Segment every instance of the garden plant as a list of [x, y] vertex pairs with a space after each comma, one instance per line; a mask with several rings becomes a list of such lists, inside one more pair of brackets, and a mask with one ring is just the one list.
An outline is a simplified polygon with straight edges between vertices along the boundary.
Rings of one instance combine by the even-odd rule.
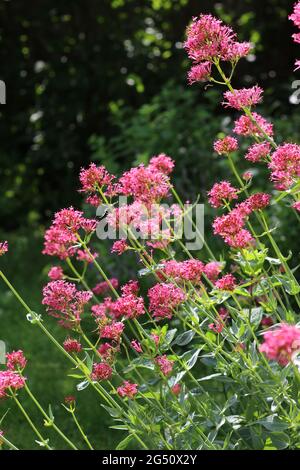
[[[207, 244], [205, 234], [193, 216], [199, 202], [187, 203], [184, 194], [179, 195], [171, 181], [174, 163], [171, 157], [162, 153], [151, 158], [148, 164], [131, 168], [118, 178], [93, 162], [79, 173], [79, 190], [85, 198], [87, 214], [72, 207], [59, 210], [45, 234], [43, 255], [54, 258], [43, 293], [41, 311], [35, 312], [2, 270], [0, 277], [20, 303], [26, 320], [64, 355], [74, 382], [74, 394], [62, 398], [62, 405], [83, 440], [80, 447], [62, 430], [51, 405], [43, 403], [43, 397], [37, 397], [26, 372], [26, 352], [21, 349], [7, 352], [5, 367], [0, 372], [0, 398], [8, 403], [13, 401], [32, 432], [32, 441], [49, 450], [54, 450], [48, 431], [56, 432], [61, 440], [61, 449], [98, 449], [89, 430], [89, 423], [79, 419], [76, 410], [89, 386], [99, 399], [98, 417], [107, 412], [111, 418], [111, 428], [124, 434], [117, 448], [185, 450], [300, 449], [300, 363], [297, 357], [300, 347], [298, 260], [296, 255], [280, 242], [280, 224], [273, 217], [274, 208], [280, 205], [294, 214], [295, 224], [299, 222], [300, 202], [300, 145], [287, 141], [278, 145], [273, 125], [254, 109], [263, 100], [263, 89], [257, 86], [241, 89], [234, 89], [234, 79], [240, 61], [252, 53], [252, 43], [240, 42], [231, 27], [210, 15], [201, 14], [188, 25], [184, 47], [192, 63], [187, 79], [191, 85], [201, 81], [223, 90], [222, 106], [238, 113], [231, 135], [219, 135], [211, 150], [227, 163], [228, 180], [217, 181], [208, 192], [208, 203], [216, 211], [211, 230], [225, 245], [221, 254]], [[96, 249], [105, 228], [119, 237], [111, 242], [111, 255], [121, 261], [126, 256], [134, 257], [136, 268], [136, 276], [123, 285], [113, 277]], [[264, 193], [255, 191], [255, 165], [264, 165], [272, 183], [272, 191]], [[45, 325], [43, 309], [65, 330], [65, 340], [62, 344]], [[13, 437], [4, 431], [9, 412], [1, 419], [0, 448], [16, 450]], [[192, 228], [203, 249], [192, 249], [179, 228], [185, 223]], [[300, 1], [289, 16], [295, 27], [294, 42], [300, 41]], [[33, 419], [23, 403], [25, 394], [39, 411], [40, 420]], [[240, 161], [245, 158], [253, 167], [253, 171], [240, 172]], [[0, 256], [9, 256], [8, 244], [4, 240], [0, 245]], [[241, 147], [247, 142], [248, 150], [244, 156]]]

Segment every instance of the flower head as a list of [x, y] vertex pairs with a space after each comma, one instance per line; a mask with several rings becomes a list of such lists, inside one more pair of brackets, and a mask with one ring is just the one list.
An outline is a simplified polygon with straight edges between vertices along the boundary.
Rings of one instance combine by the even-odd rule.
[[132, 383], [128, 381], [124, 381], [122, 385], [117, 388], [117, 391], [120, 397], [125, 398], [123, 397], [127, 397], [132, 399], [138, 392], [138, 385], [134, 383]]
[[132, 348], [138, 353], [142, 353], [143, 351], [140, 343], [136, 340], [132, 340], [131, 343]]
[[168, 375], [172, 372], [174, 361], [169, 360], [166, 355], [161, 355], [163, 356], [158, 356], [155, 358], [155, 362], [158, 366], [163, 375], [167, 376]]
[[294, 10], [292, 14], [289, 17], [290, 20], [294, 22], [295, 26], [298, 26], [296, 27], [300, 28], [300, 1], [298, 1], [294, 6]]
[[10, 353], [6, 354], [7, 364], [6, 362], [7, 369], [12, 370], [16, 370], [21, 369], [22, 371], [25, 367], [27, 363], [27, 359], [26, 359], [22, 350], [17, 350], [19, 351], [14, 351]]
[[55, 266], [51, 267], [48, 273], [48, 276], [52, 281], [59, 280], [63, 279], [64, 275], [63, 270], [60, 266]]
[[113, 373], [112, 367], [108, 364], [104, 362], [100, 363], [95, 363], [93, 364], [91, 377], [93, 381], [99, 381], [106, 380], [110, 379]]
[[49, 282], [43, 289], [43, 297], [42, 304], [47, 306], [47, 312], [54, 317], [59, 319], [59, 324], [66, 328], [71, 328], [79, 324], [84, 310], [84, 306], [89, 302], [92, 297], [92, 293], [87, 291], [78, 291], [75, 284], [70, 283], [63, 280]]
[[264, 353], [269, 360], [273, 360], [284, 366], [288, 364], [300, 350], [300, 330], [297, 326], [280, 323], [276, 328], [267, 331], [263, 333], [264, 340], [263, 344], [259, 348], [260, 352]]
[[238, 198], [238, 193], [237, 189], [233, 187], [230, 183], [226, 181], [223, 181], [219, 183], [216, 183], [208, 193], [209, 199], [209, 201], [212, 206], [212, 207], [217, 208], [225, 205], [225, 202], [229, 202], [233, 200]]
[[78, 340], [72, 338], [68, 338], [64, 341], [63, 345], [64, 349], [69, 353], [78, 353], [82, 351], [82, 346]]
[[154, 317], [159, 318], [171, 318], [173, 313], [173, 309], [179, 306], [186, 298], [184, 291], [180, 288], [171, 283], [159, 283], [149, 289], [148, 294], [150, 302], [149, 305], [149, 309], [153, 314]]
[[269, 167], [271, 170], [271, 180], [275, 182], [276, 189], [281, 190], [285, 190], [290, 188], [296, 181], [300, 176], [300, 145], [287, 143], [279, 146], [273, 154], [271, 158], [271, 162], [269, 163]]
[[253, 136], [264, 137], [264, 133], [271, 137], [273, 134], [273, 125], [264, 118], [253, 111], [252, 115], [256, 122], [256, 124], [249, 116], [243, 115], [235, 122], [234, 132], [238, 135], [249, 136]]
[[1, 256], [7, 252], [8, 250], [8, 242], [6, 241], [2, 242], [0, 242], [0, 256]]
[[251, 107], [261, 102], [262, 100], [263, 89], [258, 86], [255, 86], [249, 89], [245, 88], [237, 90], [230, 91], [224, 92], [224, 97], [226, 101], [223, 103], [225, 107], [230, 107], [235, 109], [240, 110], [247, 107]]
[[110, 279], [109, 280], [109, 284], [107, 281], [103, 281], [97, 284], [92, 290], [96, 295], [102, 295], [110, 291], [111, 290], [111, 286], [115, 289], [117, 289], [119, 285], [119, 282], [117, 278], [112, 278]]
[[230, 136], [226, 136], [225, 138], [217, 140], [214, 144], [214, 151], [220, 155], [227, 155], [238, 150], [238, 142], [236, 138]]
[[210, 79], [211, 71], [211, 63], [207, 61], [192, 66], [188, 73], [188, 81], [190, 85], [197, 82], [204, 82], [209, 80]]
[[129, 247], [125, 239], [121, 239], [123, 240], [118, 240], [115, 242], [113, 244], [111, 251], [111, 253], [115, 253], [120, 256], [121, 255], [126, 251], [130, 248]]
[[264, 142], [252, 145], [248, 150], [247, 154], [245, 156], [246, 160], [250, 161], [254, 163], [261, 161], [266, 159], [271, 152], [271, 147], [270, 143], [266, 141], [267, 142]]
[[231, 274], [226, 274], [215, 283], [216, 288], [226, 291], [234, 291], [234, 290], [236, 287], [237, 286], [235, 277]]
[[4, 371], [0, 371], [0, 398], [4, 398], [7, 397], [7, 393], [11, 389], [15, 391], [20, 389], [24, 387], [26, 379], [18, 373], [12, 370], [6, 370]]

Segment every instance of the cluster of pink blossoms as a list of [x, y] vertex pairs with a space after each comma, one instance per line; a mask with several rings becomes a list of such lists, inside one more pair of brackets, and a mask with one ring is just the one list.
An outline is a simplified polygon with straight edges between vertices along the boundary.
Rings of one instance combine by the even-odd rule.
[[234, 248], [246, 248], [253, 242], [253, 238], [249, 231], [244, 228], [247, 219], [253, 211], [260, 210], [268, 206], [270, 202], [270, 195], [263, 193], [255, 193], [243, 202], [239, 204], [229, 213], [215, 219], [213, 225], [214, 233], [221, 236], [228, 245]]
[[262, 100], [263, 89], [258, 86], [254, 86], [254, 87], [247, 89], [246, 88], [242, 89], [236, 89], [232, 91], [228, 91], [224, 93], [224, 97], [226, 101], [222, 104], [226, 107], [230, 107], [238, 110], [242, 110], [244, 108], [249, 108], [261, 102]]
[[48, 277], [53, 281], [60, 280], [62, 280], [64, 276], [63, 269], [59, 266], [55, 266], [51, 267], [48, 273]]
[[198, 81], [205, 81], [210, 79], [212, 64], [216, 61], [228, 61], [235, 63], [241, 58], [247, 56], [251, 49], [251, 43], [239, 43], [236, 39], [236, 35], [231, 28], [223, 24], [219, 19], [215, 18], [211, 15], [201, 15], [194, 18], [191, 24], [187, 29], [187, 39], [184, 45], [189, 57], [194, 63], [188, 75], [188, 79], [191, 84]]
[[103, 202], [99, 193], [101, 191], [103, 195], [110, 197], [116, 193], [116, 186], [113, 184], [114, 176], [109, 174], [104, 166], [97, 166], [93, 163], [86, 169], [81, 169], [80, 175], [80, 179], [81, 187], [80, 192], [87, 194], [86, 202], [96, 207]]
[[219, 183], [216, 183], [208, 193], [209, 199], [209, 203], [213, 206], [211, 207], [217, 208], [225, 205], [225, 202], [229, 202], [233, 200], [238, 198], [238, 190], [232, 186], [229, 182], [225, 181], [223, 181]]
[[[290, 15], [289, 19], [292, 20], [297, 28], [300, 29], [300, 1], [299, 1], [295, 4], [293, 13], [294, 14]], [[296, 43], [300, 43], [300, 31], [299, 33], [295, 33], [293, 36], [293, 38]], [[300, 68], [300, 60], [297, 60], [295, 64], [296, 66], [296, 70]]]
[[171, 185], [169, 175], [172, 171], [174, 166], [173, 160], [165, 154], [162, 154], [151, 159], [148, 166], [141, 165], [126, 172], [123, 175], [119, 180], [118, 187], [119, 193], [128, 196], [132, 196], [135, 200], [143, 203], [147, 205], [157, 202], [168, 195]]
[[215, 285], [217, 289], [225, 291], [234, 291], [237, 286], [235, 277], [231, 274], [226, 274], [218, 280], [216, 281]]
[[283, 323], [274, 328], [263, 333], [264, 343], [259, 347], [260, 352], [264, 353], [268, 359], [278, 362], [280, 365], [284, 366], [288, 364], [297, 354], [300, 350], [300, 329], [294, 325], [290, 325]]
[[161, 355], [163, 356], [157, 356], [155, 359], [155, 361], [159, 368], [161, 372], [164, 376], [168, 376], [172, 371], [173, 369], [174, 361], [168, 359], [166, 355]]
[[112, 377], [113, 371], [112, 367], [108, 364], [104, 362], [100, 362], [102, 363], [94, 363], [93, 365], [91, 377], [93, 381], [99, 381], [108, 380]]
[[112, 278], [110, 279], [109, 280], [109, 284], [107, 281], [103, 281], [97, 284], [92, 290], [96, 295], [102, 295], [110, 291], [111, 290], [111, 286], [115, 289], [117, 289], [119, 285], [119, 282], [117, 278]]
[[72, 329], [79, 325], [84, 310], [84, 306], [89, 302], [92, 297], [92, 293], [88, 291], [78, 291], [75, 285], [64, 280], [50, 281], [43, 289], [43, 297], [42, 304], [47, 306], [47, 312], [54, 317], [59, 319], [59, 324], [65, 328]]
[[69, 353], [78, 353], [82, 351], [82, 347], [81, 343], [77, 340], [72, 338], [68, 338], [64, 341], [63, 345], [64, 349]]
[[189, 281], [197, 284], [201, 281], [201, 277], [204, 271], [204, 264], [198, 260], [193, 259], [180, 262], [175, 260], [171, 260], [164, 263], [163, 267], [161, 270], [163, 280], [166, 277], [175, 279], [177, 281]]
[[287, 143], [282, 145], [278, 147], [274, 153], [272, 154], [271, 161], [269, 164], [269, 168], [271, 169], [271, 178], [275, 183], [276, 189], [281, 190], [285, 190], [289, 188], [299, 179], [300, 175], [300, 145]]
[[0, 398], [5, 398], [7, 397], [9, 392], [12, 391], [14, 392], [24, 387], [26, 379], [16, 372], [11, 370], [6, 370], [4, 371], [0, 371]]
[[8, 242], [6, 241], [2, 242], [0, 242], [0, 256], [1, 256], [7, 252], [8, 250]]
[[227, 136], [222, 139], [217, 140], [214, 144], [214, 151], [220, 155], [228, 155], [231, 153], [235, 152], [239, 148], [237, 139], [231, 136]]
[[6, 361], [7, 359], [6, 365], [7, 369], [12, 371], [17, 370], [22, 370], [26, 367], [27, 361], [22, 350], [17, 350], [19, 351], [12, 351], [11, 353], [7, 353], [6, 356]]
[[250, 147], [249, 148], [246, 155], [245, 156], [246, 160], [250, 161], [254, 163], [265, 160], [270, 155], [271, 151], [271, 147], [270, 143], [266, 141], [261, 143], [254, 144]]
[[86, 219], [81, 211], [77, 211], [70, 207], [70, 208], [62, 210], [55, 214], [51, 227], [46, 231], [43, 254], [51, 256], [56, 256], [61, 259], [65, 259], [75, 254], [78, 250], [78, 234], [80, 230], [83, 230], [87, 235], [95, 231], [97, 226], [97, 220]]
[[138, 385], [129, 381], [124, 381], [124, 383], [116, 389], [120, 397], [125, 398], [123, 397], [127, 397], [131, 399], [138, 393]]
[[257, 113], [253, 112], [252, 115], [256, 122], [256, 124], [248, 115], [243, 115], [235, 121], [234, 133], [238, 135], [246, 136], [259, 137], [264, 137], [264, 133], [271, 137], [272, 137], [274, 132], [273, 129], [273, 124], [269, 122], [263, 117]]
[[149, 289], [148, 293], [149, 301], [149, 310], [153, 313], [153, 317], [160, 319], [165, 318], [171, 318], [173, 314], [173, 310], [186, 300], [186, 295], [182, 289], [178, 287], [171, 283], [158, 283]]

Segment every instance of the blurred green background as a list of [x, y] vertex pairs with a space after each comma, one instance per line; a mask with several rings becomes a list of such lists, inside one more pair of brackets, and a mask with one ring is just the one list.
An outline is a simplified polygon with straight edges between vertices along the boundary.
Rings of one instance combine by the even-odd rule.
[[[151, 155], [164, 152], [176, 159], [175, 184], [183, 199], [193, 199], [199, 192], [203, 198], [216, 179], [228, 177], [228, 171], [223, 160], [213, 155], [212, 144], [218, 133], [230, 131], [234, 115], [220, 106], [221, 90], [203, 85], [187, 87], [186, 76], [189, 64], [182, 47], [185, 29], [192, 17], [202, 12], [214, 13], [233, 25], [241, 40], [251, 40], [255, 45], [255, 53], [239, 65], [234, 81], [234, 87], [252, 86], [257, 83], [265, 88], [265, 99], [260, 111], [274, 120], [277, 140], [299, 141], [299, 113], [293, 99], [292, 82], [298, 78], [293, 72], [293, 65], [299, 51], [292, 41], [293, 26], [287, 19], [294, 1], [282, 0], [227, 0], [218, 2], [202, 0], [124, 0], [30, 1], [1, 1], [0, 8], [0, 79], [6, 82], [7, 104], [0, 106], [0, 178], [1, 182], [0, 239], [9, 239], [10, 253], [1, 259], [1, 266], [34, 309], [41, 313], [41, 292], [51, 260], [41, 256], [42, 234], [57, 209], [73, 205], [80, 207], [82, 203], [78, 190], [78, 171], [92, 160], [106, 165], [109, 170], [118, 173], [134, 164], [147, 161]], [[51, 402], [58, 418], [66, 430], [78, 437], [60, 405], [64, 395], [73, 393], [74, 382], [65, 378], [68, 365], [25, 318], [24, 312], [1, 284], [0, 289], [0, 339], [5, 341], [9, 350], [23, 348], [29, 358], [28, 374], [33, 388], [46, 406]], [[122, 437], [121, 431], [107, 431], [108, 417], [87, 389], [88, 399], [79, 400], [79, 416], [87, 422], [98, 448], [113, 448]], [[273, 210], [274, 223], [281, 224], [281, 242], [296, 255], [300, 249], [292, 212], [282, 207]], [[28, 448], [35, 445], [21, 417], [13, 407], [1, 426], [18, 446]], [[255, 189], [267, 191], [266, 172], [256, 166]], [[118, 277], [120, 266], [105, 257], [108, 272]], [[121, 278], [127, 279], [126, 272], [137, 268], [129, 261], [121, 265]], [[46, 319], [60, 339], [64, 338], [52, 319]], [[206, 222], [208, 228], [213, 214], [208, 208]], [[6, 407], [7, 403], [0, 403], [0, 418]], [[215, 248], [223, 250], [223, 245], [214, 239]], [[245, 161], [240, 163], [240, 169], [250, 169]]]

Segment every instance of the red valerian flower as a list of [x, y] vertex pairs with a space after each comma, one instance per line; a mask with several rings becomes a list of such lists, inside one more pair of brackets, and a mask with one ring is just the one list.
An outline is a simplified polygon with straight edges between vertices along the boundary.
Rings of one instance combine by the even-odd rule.
[[117, 289], [119, 285], [119, 282], [117, 278], [112, 278], [110, 279], [109, 280], [109, 284], [107, 281], [103, 281], [97, 284], [92, 290], [96, 295], [102, 295], [110, 291], [111, 290], [111, 286], [115, 289]]
[[25, 384], [26, 378], [25, 378], [18, 373], [12, 370], [6, 370], [4, 371], [0, 371], [0, 398], [4, 398], [7, 397], [7, 391], [8, 393], [10, 388], [11, 389], [15, 391], [23, 388]]
[[219, 183], [215, 183], [211, 190], [208, 193], [209, 199], [209, 203], [213, 206], [211, 207], [217, 208], [225, 205], [225, 202], [229, 202], [233, 200], [238, 198], [238, 193], [237, 189], [233, 187], [230, 183], [226, 181], [223, 181]]
[[82, 351], [82, 346], [78, 340], [72, 338], [68, 338], [64, 341], [63, 345], [64, 349], [69, 353], [78, 353]]
[[251, 107], [261, 102], [262, 100], [263, 89], [258, 86], [255, 86], [249, 89], [245, 88], [237, 90], [237, 89], [232, 91], [228, 91], [224, 93], [224, 97], [226, 101], [223, 103], [225, 107], [231, 107], [235, 109], [240, 110], [247, 107]]
[[234, 152], [238, 150], [238, 142], [236, 138], [230, 136], [226, 136], [225, 138], [217, 140], [214, 144], [214, 151], [220, 155], [227, 155]]
[[271, 161], [269, 164], [269, 168], [271, 169], [271, 180], [275, 182], [276, 189], [281, 190], [286, 190], [290, 188], [300, 177], [300, 145], [287, 143], [282, 145], [278, 147], [276, 151], [272, 154]]
[[190, 71], [188, 73], [188, 81], [190, 85], [197, 82], [204, 82], [209, 80], [210, 79], [211, 71], [212, 66], [210, 62], [206, 61], [199, 64], [197, 64], [191, 67]]
[[7, 252], [8, 250], [8, 242], [6, 241], [2, 242], [0, 242], [0, 256], [1, 256]]
[[131, 343], [132, 348], [138, 353], [142, 353], [143, 351], [140, 343], [136, 340], [132, 340]]
[[6, 362], [7, 369], [12, 370], [16, 370], [20, 369], [22, 370], [26, 367], [27, 361], [22, 350], [17, 350], [19, 351], [15, 351], [6, 354], [7, 364]]
[[121, 239], [123, 240], [119, 240], [113, 243], [111, 250], [111, 253], [115, 253], [120, 256], [121, 255], [126, 251], [130, 248], [129, 247], [125, 239]]
[[86, 202], [96, 207], [101, 204], [102, 201], [99, 193], [100, 189], [103, 195], [110, 196], [116, 194], [116, 186], [113, 184], [114, 176], [108, 173], [104, 166], [98, 166], [97, 167], [95, 163], [91, 163], [87, 169], [82, 168], [80, 174], [80, 178], [81, 188], [79, 191], [87, 194]]
[[171, 388], [172, 393], [177, 396], [178, 395], [180, 394], [182, 386], [181, 388], [181, 384], [178, 383], [173, 386]]
[[298, 26], [296, 27], [300, 28], [300, 1], [299, 1], [294, 5], [294, 9], [293, 12], [289, 17], [290, 20], [294, 22], [295, 26]]
[[106, 380], [110, 379], [113, 373], [112, 367], [108, 364], [104, 362], [100, 363], [94, 363], [92, 367], [92, 372], [91, 377], [93, 381], [99, 381]]
[[271, 152], [271, 147], [270, 143], [266, 141], [267, 142], [264, 142], [252, 145], [248, 150], [247, 154], [245, 155], [245, 159], [254, 163], [265, 160]]
[[206, 276], [210, 281], [214, 281], [217, 279], [223, 268], [223, 263], [215, 261], [211, 261], [213, 262], [207, 263], [204, 267], [204, 273]]
[[117, 391], [120, 397], [125, 398], [123, 397], [127, 397], [131, 399], [138, 393], [138, 385], [129, 381], [124, 381], [122, 385], [117, 388]]
[[234, 290], [237, 286], [235, 277], [231, 274], [226, 274], [215, 283], [216, 288], [226, 291], [234, 291]]
[[174, 363], [174, 361], [169, 360], [166, 355], [161, 355], [163, 356], [158, 356], [155, 358], [155, 362], [158, 366], [163, 375], [168, 376], [172, 371]]
[[104, 326], [100, 330], [100, 337], [103, 338], [110, 339], [118, 343], [120, 340], [123, 331], [125, 326], [124, 323], [120, 322], [113, 322], [110, 324], [108, 324]]
[[66, 328], [76, 327], [80, 322], [84, 310], [84, 306], [89, 302], [92, 297], [92, 292], [84, 291], [78, 291], [75, 284], [70, 283], [63, 280], [49, 282], [43, 289], [43, 297], [42, 304], [47, 306], [47, 312], [54, 317], [59, 319], [59, 324]]
[[253, 111], [252, 115], [256, 122], [256, 124], [249, 116], [243, 115], [237, 120], [235, 122], [234, 132], [238, 135], [249, 136], [253, 136], [264, 137], [264, 133], [268, 135], [269, 137], [273, 136], [273, 125], [260, 115], [254, 112]]
[[260, 352], [264, 353], [268, 359], [278, 362], [280, 365], [284, 366], [291, 362], [295, 356], [299, 353], [300, 349], [300, 329], [296, 326], [282, 323], [277, 325], [277, 327], [263, 333], [264, 342], [259, 348]]
[[173, 309], [179, 306], [186, 298], [184, 291], [180, 288], [171, 283], [159, 283], [149, 289], [148, 294], [150, 302], [149, 305], [149, 310], [153, 312], [153, 316], [157, 318], [171, 318], [173, 313]]
[[55, 266], [51, 267], [48, 273], [48, 277], [53, 281], [59, 280], [63, 279], [64, 275], [63, 270], [60, 266]]

